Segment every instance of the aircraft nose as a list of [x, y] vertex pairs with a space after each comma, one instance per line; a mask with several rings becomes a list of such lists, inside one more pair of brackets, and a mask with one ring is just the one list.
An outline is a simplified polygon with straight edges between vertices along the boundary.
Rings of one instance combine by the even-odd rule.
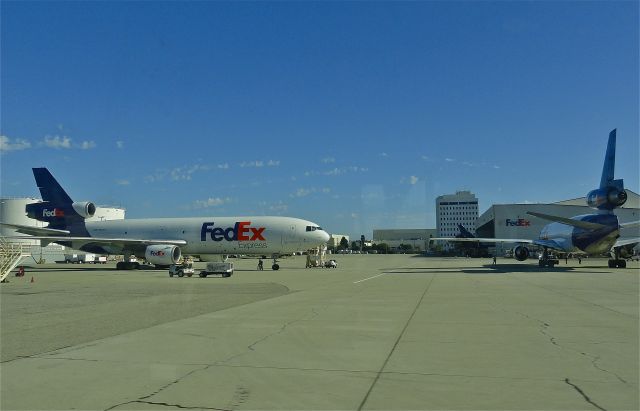
[[329, 241], [330, 237], [330, 236], [326, 231], [322, 231], [321, 234], [321, 240], [323, 243], [327, 243]]

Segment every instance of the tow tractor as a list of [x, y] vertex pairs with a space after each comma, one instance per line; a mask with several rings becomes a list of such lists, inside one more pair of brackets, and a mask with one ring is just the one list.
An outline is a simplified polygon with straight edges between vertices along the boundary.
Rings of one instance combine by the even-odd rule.
[[182, 277], [185, 275], [189, 277], [193, 275], [195, 271], [193, 267], [193, 261], [190, 259], [184, 259], [180, 264], [174, 264], [170, 265], [169, 270], [169, 276], [172, 277], [176, 274], [178, 277]]

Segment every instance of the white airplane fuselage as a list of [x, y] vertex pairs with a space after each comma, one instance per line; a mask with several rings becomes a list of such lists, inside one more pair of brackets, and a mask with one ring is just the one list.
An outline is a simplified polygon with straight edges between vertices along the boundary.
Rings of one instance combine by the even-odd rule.
[[[282, 254], [309, 249], [326, 244], [330, 236], [316, 224], [310, 221], [289, 217], [244, 216], [242, 217], [206, 217], [131, 219], [102, 221], [85, 221], [85, 227], [89, 236], [128, 239], [179, 240], [185, 241], [186, 245], [179, 245], [182, 253], [188, 255], [227, 254], [244, 254], [265, 255]], [[121, 253], [125, 247], [114, 245], [100, 245], [105, 251], [116, 254]]]

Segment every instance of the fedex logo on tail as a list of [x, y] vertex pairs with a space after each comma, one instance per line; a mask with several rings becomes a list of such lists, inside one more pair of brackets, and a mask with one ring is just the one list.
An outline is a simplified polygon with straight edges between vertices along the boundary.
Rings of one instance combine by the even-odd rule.
[[214, 241], [220, 241], [224, 240], [229, 241], [267, 241], [263, 236], [263, 234], [265, 227], [250, 227], [251, 221], [244, 221], [242, 222], [236, 222], [234, 226], [225, 228], [219, 227], [214, 227], [214, 222], [204, 222], [201, 229], [201, 241], [207, 241], [207, 234], [209, 234], [210, 239]]
[[56, 208], [52, 209], [54, 210], [44, 209], [43, 208], [42, 215], [44, 217], [64, 217], [64, 211], [60, 209]]

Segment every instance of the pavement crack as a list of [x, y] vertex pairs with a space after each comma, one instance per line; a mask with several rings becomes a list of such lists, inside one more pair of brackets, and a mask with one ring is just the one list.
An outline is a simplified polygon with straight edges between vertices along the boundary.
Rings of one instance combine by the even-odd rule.
[[228, 411], [233, 411], [228, 409], [222, 408], [211, 407], [201, 406], [185, 406], [178, 404], [172, 404], [164, 402], [155, 402], [149, 401], [135, 400], [124, 403], [116, 405], [105, 410], [106, 411], [114, 409], [117, 407], [135, 403], [142, 404], [146, 404], [156, 406], [160, 406], [176, 408], [183, 409], [199, 409], [205, 410]]
[[381, 376], [384, 372], [384, 370], [391, 357], [395, 351], [400, 341], [405, 334], [408, 327], [429, 290], [437, 274], [434, 274], [429, 281], [424, 290], [422, 294], [408, 319], [381, 367], [378, 371], [375, 378], [364, 397], [359, 406], [358, 411], [362, 410], [370, 395]]
[[607, 411], [607, 410], [590, 399], [590, 398], [581, 388], [574, 384], [570, 382], [569, 378], [565, 378], [565, 383], [571, 386], [583, 397], [585, 401], [602, 411]]

